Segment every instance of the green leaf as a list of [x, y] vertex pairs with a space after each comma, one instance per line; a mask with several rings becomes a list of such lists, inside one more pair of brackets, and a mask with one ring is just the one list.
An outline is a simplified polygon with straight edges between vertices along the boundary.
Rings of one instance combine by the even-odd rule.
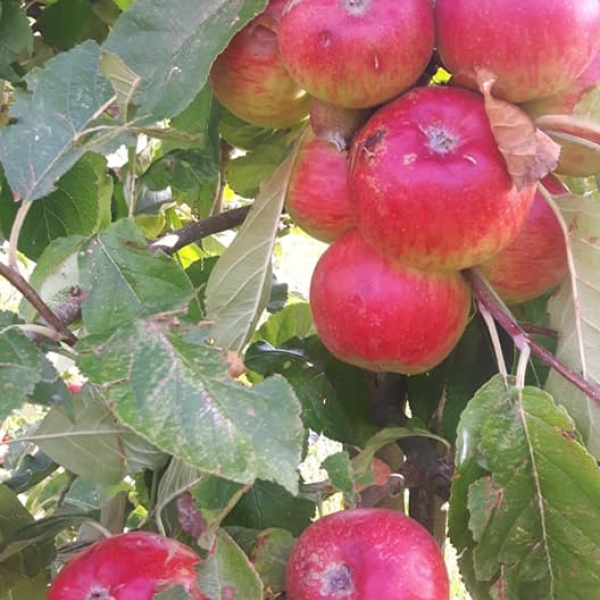
[[277, 481], [294, 493], [298, 487], [296, 467], [299, 463], [304, 435], [299, 416], [299, 405], [292, 389], [282, 378], [275, 377], [249, 388], [229, 378], [225, 352], [211, 345], [209, 330], [205, 327], [158, 317], [122, 325], [110, 334], [85, 338], [78, 344], [80, 369], [94, 382], [103, 385], [108, 400], [122, 421], [161, 449], [204, 471], [241, 483], [252, 483], [257, 477]]
[[290, 532], [284, 529], [270, 528], [259, 533], [249, 554], [249, 558], [265, 587], [275, 594], [283, 592], [285, 588], [285, 574], [287, 562], [292, 549], [296, 541]]
[[13, 410], [21, 407], [28, 396], [34, 392], [35, 386], [41, 379], [42, 361], [42, 354], [39, 348], [23, 333], [14, 325], [6, 324], [6, 317], [11, 318], [11, 313], [3, 312], [0, 333], [0, 396], [3, 400], [0, 404], [0, 420], [4, 420]]
[[172, 459], [159, 484], [156, 506], [157, 513], [163, 511], [175, 498], [177, 502], [177, 518], [179, 526], [201, 547], [208, 549], [212, 547], [217, 530], [221, 522], [233, 507], [246, 487], [242, 485], [204, 472], [177, 459]]
[[293, 161], [291, 156], [284, 162], [270, 179], [265, 182], [250, 211], [234, 240], [215, 266], [209, 278], [206, 291], [207, 318], [215, 323], [214, 335], [219, 345], [239, 352], [250, 338], [268, 300], [272, 277], [272, 258], [276, 235], [290, 172]]
[[[56, 183], [56, 191], [32, 204], [25, 219], [19, 238], [19, 250], [33, 260], [37, 260], [49, 243], [58, 238], [76, 234], [89, 235], [108, 225], [110, 221], [110, 212], [113, 183], [106, 170], [106, 160], [98, 155], [86, 154], [66, 173]], [[14, 201], [0, 203], [0, 208], [4, 213], [2, 224], [3, 234], [7, 237], [13, 224], [18, 206]]]
[[[53, 557], [54, 544], [46, 542], [38, 544], [24, 544], [22, 548], [13, 547], [11, 552], [0, 561], [0, 595], [5, 595], [10, 598], [10, 594], [14, 588], [25, 586], [24, 580], [30, 580], [40, 573], [50, 562]], [[15, 494], [4, 485], [0, 485], [0, 544], [4, 543], [21, 529], [33, 523], [35, 518], [22, 506]]]
[[162, 0], [138, 0], [120, 17], [103, 45], [103, 50], [119, 56], [133, 73], [141, 79], [136, 90], [132, 90], [132, 101], [139, 106], [140, 119], [155, 121], [175, 116], [188, 106], [206, 82], [211, 64], [237, 31], [266, 6], [266, 0], [203, 0], [202, 4], [194, 0], [180, 0], [176, 3], [166, 3]]
[[[587, 381], [600, 388], [600, 313], [597, 308], [600, 300], [600, 205], [600, 192], [583, 196], [569, 196], [560, 200], [559, 207], [566, 224], [575, 268], [573, 288], [569, 280], [562, 285], [558, 294], [551, 299], [549, 306], [551, 325], [560, 332], [556, 356], [559, 360], [576, 371], [583, 374]], [[552, 370], [546, 383], [546, 389], [558, 402], [564, 406], [575, 421], [589, 450], [596, 458], [600, 459], [600, 406]]]
[[11, 108], [11, 115], [17, 122], [0, 130], [0, 160], [3, 164], [7, 179], [12, 189], [22, 201], [32, 201], [48, 195], [54, 190], [55, 182], [74, 165], [84, 152], [84, 148], [78, 146], [79, 139], [99, 113], [113, 97], [113, 91], [108, 82], [99, 75], [99, 48], [94, 42], [86, 42], [48, 61], [44, 69], [31, 71], [25, 78], [28, 86], [28, 92], [16, 92], [17, 103]]
[[309, 304], [306, 302], [296, 302], [286, 306], [281, 310], [269, 316], [266, 322], [257, 330], [253, 336], [253, 341], [263, 340], [276, 347], [280, 346], [294, 337], [301, 338], [307, 337], [316, 333]]
[[[462, 570], [468, 586], [487, 590], [489, 596], [525, 600], [530, 598], [570, 600], [595, 597], [600, 582], [600, 566], [594, 558], [600, 550], [600, 522], [596, 509], [600, 501], [600, 472], [595, 461], [580, 443], [573, 423], [564, 409], [558, 407], [546, 392], [527, 386], [521, 393], [513, 387], [507, 389], [499, 375], [479, 390], [464, 412], [460, 422], [457, 440], [457, 468], [453, 485], [450, 520], [450, 534], [459, 554], [468, 549], [462, 559], [465, 566]], [[466, 522], [469, 533], [463, 528]]]
[[326, 470], [332, 485], [343, 493], [349, 504], [353, 506], [356, 491], [355, 486], [355, 481], [353, 469], [349, 454], [345, 451], [341, 451], [328, 456], [322, 463], [322, 467]]
[[121, 326], [136, 318], [166, 312], [183, 311], [194, 296], [192, 285], [182, 269], [175, 261], [162, 254], [152, 255], [147, 248], [147, 243], [141, 232], [128, 220], [122, 220], [115, 223], [105, 231], [92, 239], [85, 250], [79, 253], [79, 268], [81, 285], [87, 295], [82, 305], [82, 315], [85, 326], [90, 333], [97, 333]]
[[202, 592], [211, 600], [220, 600], [226, 598], [242, 598], [246, 600], [263, 600], [263, 587], [259, 577], [246, 555], [224, 530], [219, 530], [215, 546], [209, 557], [198, 566], [198, 584]]
[[298, 536], [310, 523], [315, 514], [317, 504], [307, 499], [295, 497], [278, 485], [267, 481], [260, 480], [255, 482], [249, 491], [245, 493], [224, 521], [224, 526], [235, 526], [261, 530], [274, 527], [289, 530], [294, 536]]
[[316, 335], [302, 340], [294, 338], [277, 348], [263, 342], [258, 342], [249, 347], [244, 356], [244, 362], [249, 369], [263, 376], [269, 376], [276, 373], [284, 376], [293, 387], [302, 405], [302, 418], [306, 427], [319, 433], [323, 432], [329, 438], [360, 447], [376, 431], [370, 420], [368, 394], [365, 377], [360, 369], [337, 361], [324, 347]]
[[76, 474], [106, 485], [116, 484], [123, 478], [126, 472], [125, 456], [119, 436], [120, 429], [113, 415], [101, 398], [91, 386], [84, 386], [81, 393], [74, 395], [74, 415], [72, 419], [58, 408], [51, 409], [37, 429], [34, 437], [41, 450], [56, 462]]
[[73, 47], [80, 38], [81, 33], [92, 14], [91, 4], [85, 0], [59, 0], [44, 9], [41, 15], [36, 22], [37, 27], [46, 41], [52, 45], [63, 50]]
[[26, 15], [19, 2], [14, 0], [3, 0], [0, 4], [0, 38], [1, 42], [0, 47], [0, 79], [16, 82], [20, 77], [14, 70], [12, 66], [14, 62], [28, 58], [33, 50], [33, 34]]

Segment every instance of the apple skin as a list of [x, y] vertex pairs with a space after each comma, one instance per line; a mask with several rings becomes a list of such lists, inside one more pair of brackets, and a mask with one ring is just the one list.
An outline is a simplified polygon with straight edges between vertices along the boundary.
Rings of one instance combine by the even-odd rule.
[[333, 104], [349, 108], [368, 108], [385, 102], [414, 85], [425, 69], [433, 52], [434, 40], [433, 10], [431, 0], [313, 0], [291, 0], [284, 10], [279, 31], [279, 39], [282, 56], [291, 74], [312, 96]]
[[286, 600], [449, 600], [448, 575], [441, 552], [431, 535], [417, 522], [397, 511], [384, 508], [358, 508], [329, 514], [312, 523], [301, 535], [288, 560], [286, 572]]
[[194, 600], [209, 600], [200, 591], [197, 585], [196, 565], [202, 560], [191, 548], [173, 539], [149, 532], [135, 531], [114, 536], [95, 543], [71, 559], [61, 570], [53, 581], [48, 591], [47, 600], [89, 600], [96, 598], [115, 600], [152, 600], [156, 594], [169, 588], [181, 585]]
[[[596, 125], [600, 125], [600, 51], [588, 67], [577, 78], [572, 84], [558, 93], [552, 96], [523, 104], [522, 108], [535, 120], [548, 115], [563, 115], [574, 116], [590, 121]], [[573, 132], [568, 126], [565, 130], [549, 123], [548, 128], [540, 120], [540, 128], [546, 131], [561, 147], [561, 152], [558, 165], [554, 172], [560, 174], [577, 177], [585, 177], [600, 174], [600, 135], [597, 131], [591, 135], [582, 132], [583, 138], [596, 144], [596, 149], [592, 149], [576, 143], [561, 134], [568, 134]], [[596, 100], [592, 102], [592, 94]]]
[[345, 362], [376, 372], [391, 372], [414, 374], [428, 371], [442, 361], [456, 345], [466, 326], [471, 306], [470, 290], [459, 272], [441, 273], [424, 272], [386, 261], [354, 230], [334, 242], [319, 259], [312, 276], [310, 288], [310, 303], [316, 330], [323, 343], [333, 355]]
[[273, 128], [283, 128], [293, 126], [308, 115], [310, 99], [306, 93], [291, 77], [282, 61], [279, 49], [278, 37], [279, 23], [286, 0], [271, 0], [265, 10], [235, 34], [225, 49], [217, 58], [213, 64], [209, 75], [209, 83], [218, 101], [237, 117], [257, 126]]
[[349, 181], [359, 231], [384, 257], [426, 270], [463, 270], [490, 258], [515, 237], [524, 221], [533, 199], [535, 184], [519, 191], [514, 185], [493, 135], [481, 94], [460, 88], [444, 87], [418, 87], [380, 108], [356, 135], [351, 148]]
[[[557, 217], [540, 191], [535, 194], [532, 206], [518, 235], [510, 244], [489, 260], [476, 267], [507, 304], [516, 304], [536, 298], [559, 284], [568, 274], [568, 261], [563, 231]], [[544, 180], [549, 187], [556, 189], [557, 185], [551, 180], [555, 177], [549, 176]]]
[[569, 85], [590, 63], [600, 48], [600, 1], [593, 0], [435, 0], [435, 13], [437, 48], [442, 62], [457, 79], [460, 85], [476, 88], [475, 69], [484, 69], [496, 75], [498, 80], [491, 91], [499, 98], [518, 103], [553, 95]]
[[300, 143], [288, 184], [285, 202], [286, 210], [297, 225], [311, 236], [323, 242], [330, 243], [355, 226], [354, 213], [348, 186], [347, 151], [341, 151], [332, 143], [317, 138], [310, 128], [306, 129]]

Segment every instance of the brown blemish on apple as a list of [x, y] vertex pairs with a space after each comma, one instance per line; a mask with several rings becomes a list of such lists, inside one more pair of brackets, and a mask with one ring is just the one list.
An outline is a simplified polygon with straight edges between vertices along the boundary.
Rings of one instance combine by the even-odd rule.
[[378, 150], [382, 148], [384, 139], [386, 138], [387, 131], [383, 128], [376, 131], [365, 140], [362, 144], [361, 148], [365, 157], [368, 159], [374, 157]]

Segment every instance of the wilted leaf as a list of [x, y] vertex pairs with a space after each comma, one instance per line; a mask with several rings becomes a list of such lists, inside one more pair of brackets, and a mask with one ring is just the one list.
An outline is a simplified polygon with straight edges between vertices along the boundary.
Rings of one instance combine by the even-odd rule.
[[133, 103], [138, 105], [141, 119], [155, 121], [177, 115], [190, 103], [206, 82], [211, 64], [235, 33], [266, 6], [266, 0], [204, 0], [200, 3], [196, 0], [179, 0], [175, 3], [166, 3], [162, 0], [138, 0], [120, 17], [103, 45], [103, 50], [119, 56], [130, 71], [140, 79], [137, 89], [132, 89], [130, 95]]
[[183, 311], [194, 296], [192, 285], [182, 269], [176, 262], [162, 254], [152, 255], [148, 250], [146, 241], [139, 229], [129, 220], [122, 220], [115, 223], [107, 230], [92, 239], [86, 249], [79, 253], [79, 268], [81, 284], [86, 297], [82, 305], [82, 317], [87, 330], [92, 333], [107, 331], [116, 326], [121, 326], [135, 318], [170, 311]]
[[202, 592], [211, 600], [219, 600], [229, 598], [242, 598], [246, 600], [262, 600], [263, 587], [259, 577], [246, 555], [224, 530], [219, 530], [214, 548], [209, 557], [198, 566], [198, 584]]
[[494, 79], [490, 74], [482, 71], [478, 73], [478, 82], [485, 99], [485, 106], [492, 130], [500, 151], [504, 157], [510, 174], [518, 190], [531, 186], [553, 170], [557, 164], [561, 148], [544, 133], [535, 127], [534, 123], [524, 110], [512, 103], [496, 98], [492, 95]]
[[163, 450], [204, 471], [241, 483], [251, 483], [258, 477], [277, 481], [294, 493], [298, 486], [296, 469], [299, 462], [304, 434], [299, 417], [299, 404], [291, 388], [282, 378], [274, 377], [252, 387], [245, 386], [229, 378], [225, 353], [212, 345], [207, 327], [180, 323], [174, 319], [156, 318], [124, 324], [110, 334], [85, 338], [78, 344], [80, 369], [94, 382], [103, 385], [107, 399], [120, 419], [138, 433]]
[[[600, 499], [600, 472], [595, 461], [580, 443], [573, 423], [565, 411], [554, 404], [552, 397], [537, 388], [527, 387], [520, 393], [514, 388], [506, 389], [501, 377], [497, 376], [479, 390], [464, 412], [460, 422], [457, 439], [457, 468], [452, 490], [450, 521], [450, 535], [461, 557], [461, 570], [469, 588], [486, 590], [490, 597], [515, 600], [544, 599], [574, 600], [594, 597], [600, 584], [600, 567], [596, 558], [600, 550], [600, 520], [596, 514]], [[477, 598], [489, 596], [478, 593]]]
[[[600, 193], [567, 196], [556, 199], [566, 224], [574, 265], [572, 280], [564, 283], [556, 296], [551, 299], [548, 307], [552, 326], [560, 332], [557, 354], [558, 359], [584, 376], [587, 381], [600, 388], [600, 313], [597, 308], [600, 298], [600, 200]], [[553, 395], [557, 402], [564, 405], [576, 423], [590, 452], [600, 460], [600, 406], [552, 370], [546, 385], [547, 391]]]
[[17, 119], [16, 123], [0, 129], [0, 157], [9, 185], [22, 201], [32, 201], [48, 195], [53, 191], [58, 178], [68, 171], [84, 153], [84, 148], [78, 146], [78, 140], [114, 95], [108, 82], [99, 75], [99, 47], [93, 42], [86, 42], [46, 62], [44, 69], [30, 72], [26, 77], [28, 92], [16, 92], [17, 103], [11, 108], [11, 116]]
[[240, 352], [250, 337], [266, 305], [272, 280], [272, 258], [274, 245], [292, 163], [290, 156], [264, 184], [241, 228], [231, 244], [212, 271], [207, 283], [206, 294], [207, 318], [215, 323], [214, 335], [219, 345]]

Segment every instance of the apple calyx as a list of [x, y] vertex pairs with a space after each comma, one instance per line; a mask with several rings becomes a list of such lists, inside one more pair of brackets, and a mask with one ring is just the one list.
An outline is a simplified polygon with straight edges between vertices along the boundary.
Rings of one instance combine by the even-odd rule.
[[430, 126], [423, 131], [427, 138], [427, 146], [432, 152], [441, 156], [445, 155], [454, 151], [458, 144], [458, 138], [443, 127], [437, 126]]
[[352, 580], [352, 570], [346, 563], [341, 563], [332, 566], [324, 575], [322, 593], [324, 597], [329, 597], [346, 596], [354, 591], [354, 586]]
[[362, 15], [366, 10], [370, 4], [371, 0], [347, 0], [342, 4], [347, 12], [352, 15]]

